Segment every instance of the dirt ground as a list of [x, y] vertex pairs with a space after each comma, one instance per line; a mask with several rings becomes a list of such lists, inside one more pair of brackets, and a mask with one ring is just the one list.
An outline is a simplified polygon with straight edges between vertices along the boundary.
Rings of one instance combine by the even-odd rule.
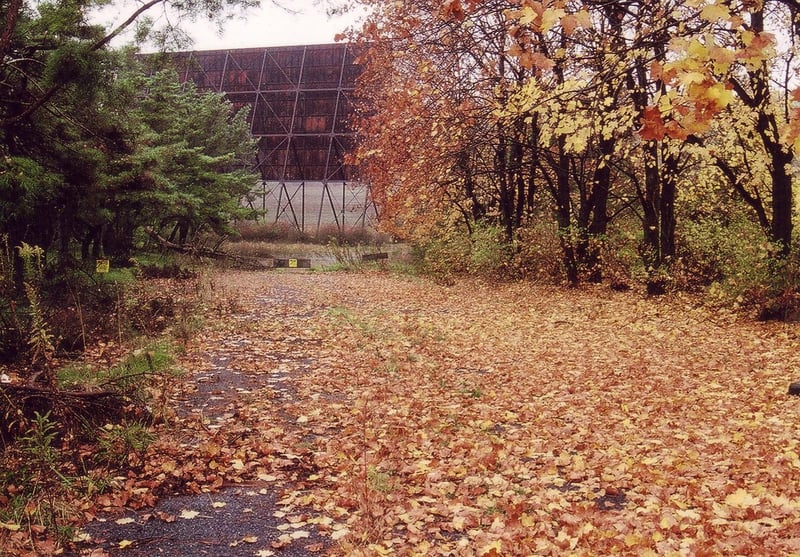
[[190, 345], [181, 362], [186, 374], [175, 394], [174, 414], [140, 475], [153, 481], [131, 480], [132, 502], [144, 488], [158, 494], [157, 506], [113, 505], [84, 528], [88, 538], [76, 555], [152, 556], [387, 555], [690, 555], [772, 555], [800, 553], [800, 449], [796, 434], [800, 404], [786, 392], [789, 383], [800, 378], [800, 333], [795, 325], [760, 323], [681, 298], [647, 299], [636, 293], [617, 293], [602, 287], [565, 291], [522, 283], [497, 285], [465, 280], [448, 286], [381, 273], [228, 272], [214, 276], [205, 329]]

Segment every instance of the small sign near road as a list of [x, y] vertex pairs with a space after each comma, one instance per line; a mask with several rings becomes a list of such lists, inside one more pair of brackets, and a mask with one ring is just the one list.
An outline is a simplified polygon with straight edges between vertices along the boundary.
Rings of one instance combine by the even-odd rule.
[[276, 268], [305, 269], [311, 268], [312, 264], [312, 260], [308, 258], [289, 258], [283, 259], [279, 258], [275, 258], [273, 261], [273, 267]]

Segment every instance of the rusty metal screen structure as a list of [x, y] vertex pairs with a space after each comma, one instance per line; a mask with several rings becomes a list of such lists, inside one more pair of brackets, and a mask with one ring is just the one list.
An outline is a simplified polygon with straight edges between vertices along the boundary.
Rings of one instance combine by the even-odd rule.
[[236, 109], [249, 108], [250, 129], [258, 144], [257, 171], [262, 178], [246, 201], [250, 206], [264, 212], [266, 220], [287, 223], [301, 231], [319, 233], [324, 227], [336, 227], [340, 232], [347, 228], [372, 226], [376, 213], [367, 184], [359, 179], [356, 169], [346, 163], [344, 156], [354, 148], [354, 135], [349, 121], [353, 113], [352, 96], [360, 70], [352, 46], [347, 44], [313, 45], [173, 53], [173, 60], [182, 80], [194, 82], [199, 89], [224, 93]]

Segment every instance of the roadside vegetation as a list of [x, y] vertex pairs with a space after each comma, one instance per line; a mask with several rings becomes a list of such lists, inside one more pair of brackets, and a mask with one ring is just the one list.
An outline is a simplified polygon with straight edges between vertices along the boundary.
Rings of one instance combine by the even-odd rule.
[[[174, 363], [188, 341], [202, 325], [204, 270], [174, 257], [142, 254], [134, 264], [102, 274], [78, 272], [56, 279], [48, 277], [40, 250], [21, 250], [25, 263], [25, 298], [13, 298], [7, 289], [2, 300], [3, 334], [0, 395], [0, 544], [5, 554], [44, 555], [55, 554], [74, 538], [76, 525], [86, 518], [84, 512], [92, 498], [117, 488], [124, 477], [142, 467], [147, 446], [156, 438], [152, 426], [169, 419], [172, 411], [167, 395], [180, 379], [181, 371]], [[2, 278], [7, 287], [13, 280], [9, 272]]]
[[798, 4], [780, 0], [724, 6], [713, 2], [449, 2], [442, 4], [356, 0], [369, 9], [369, 19], [348, 37], [366, 48], [359, 92], [359, 146], [353, 158], [369, 176], [384, 230], [415, 245], [429, 269], [447, 280], [450, 273], [489, 271], [507, 277], [555, 279], [573, 286], [606, 281], [624, 289], [644, 284], [649, 295], [692, 290], [721, 303], [751, 309], [766, 319], [797, 315], [796, 190], [798, 131], [796, 32], [791, 21], [798, 16]]

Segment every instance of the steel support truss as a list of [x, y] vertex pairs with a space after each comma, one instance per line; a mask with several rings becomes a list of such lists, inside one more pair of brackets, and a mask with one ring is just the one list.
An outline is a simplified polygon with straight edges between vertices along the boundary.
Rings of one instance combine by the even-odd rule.
[[340, 232], [354, 228], [374, 228], [377, 223], [377, 210], [371, 198], [369, 185], [358, 182], [331, 181], [325, 182], [286, 181], [282, 182], [262, 180], [246, 199], [247, 205], [255, 211], [266, 216], [266, 221], [275, 224], [286, 224], [298, 230], [318, 235], [333, 228]]
[[177, 53], [174, 58], [185, 81], [194, 81], [199, 88], [224, 93], [237, 109], [248, 109], [251, 132], [258, 142], [258, 154], [255, 169], [262, 177], [244, 203], [263, 212], [267, 221], [288, 223], [303, 232], [316, 233], [329, 226], [343, 231], [347, 228], [373, 226], [376, 216], [375, 207], [369, 194], [369, 186], [358, 178], [357, 169], [347, 164], [347, 156], [355, 146], [355, 137], [351, 127], [355, 83], [360, 71], [352, 45], [346, 44], [315, 45]]

